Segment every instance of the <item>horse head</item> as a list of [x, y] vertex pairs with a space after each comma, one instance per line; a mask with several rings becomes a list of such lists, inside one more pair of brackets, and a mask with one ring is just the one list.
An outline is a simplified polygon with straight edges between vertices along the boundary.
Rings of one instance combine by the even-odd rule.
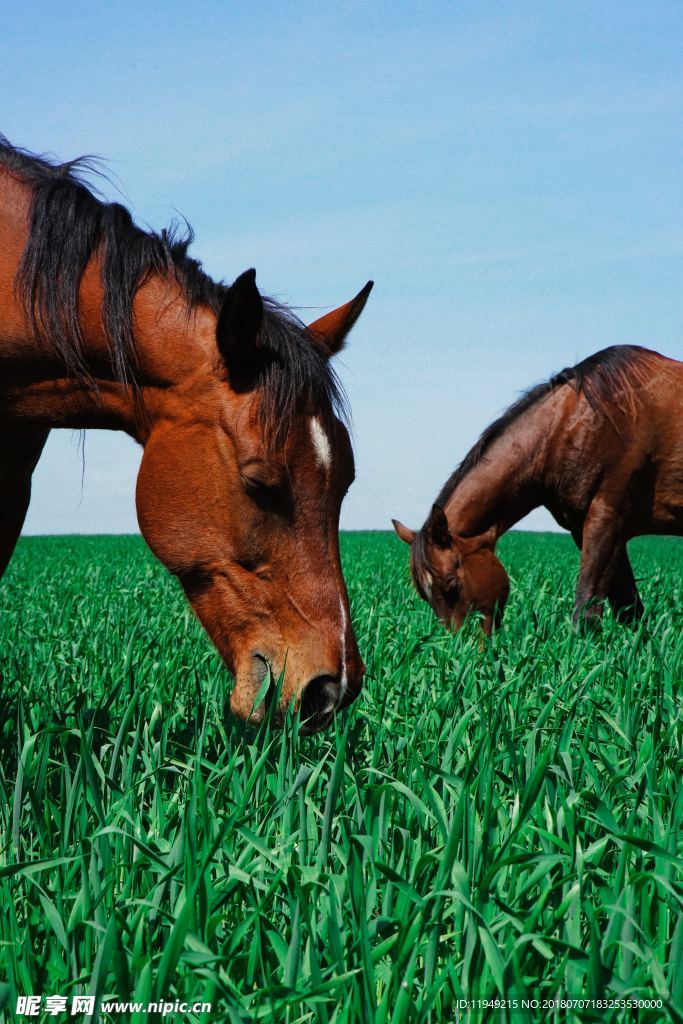
[[361, 691], [364, 669], [351, 625], [348, 598], [340, 562], [338, 528], [341, 502], [354, 477], [353, 451], [340, 406], [340, 393], [329, 361], [340, 349], [367, 300], [371, 282], [353, 300], [305, 328], [291, 312], [261, 297], [252, 271], [247, 271], [229, 288], [213, 325], [206, 364], [180, 392], [160, 399], [168, 408], [155, 410], [137, 481], [137, 504], [140, 527], [153, 552], [178, 577], [194, 609], [235, 678], [230, 707], [242, 719], [261, 720], [271, 693], [256, 707], [256, 699], [267, 676], [283, 676], [279, 715], [290, 705], [299, 707], [308, 732], [324, 728], [337, 710], [351, 703]]

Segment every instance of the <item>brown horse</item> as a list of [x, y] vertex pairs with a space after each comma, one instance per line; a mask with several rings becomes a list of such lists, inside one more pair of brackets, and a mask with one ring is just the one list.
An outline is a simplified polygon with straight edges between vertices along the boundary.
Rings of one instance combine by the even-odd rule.
[[265, 708], [253, 706], [269, 668], [275, 678], [284, 669], [280, 710], [297, 703], [310, 731], [325, 727], [336, 710], [351, 703], [361, 690], [364, 669], [350, 622], [348, 599], [340, 565], [338, 524], [341, 502], [355, 474], [352, 450], [343, 418], [343, 398], [329, 359], [338, 351], [364, 307], [372, 282], [351, 301], [305, 328], [289, 308], [259, 295], [253, 269], [241, 275], [231, 287], [212, 281], [186, 252], [192, 238], [140, 231], [123, 206], [101, 202], [81, 180], [84, 161], [58, 165], [19, 150], [0, 137], [0, 517], [0, 575], [9, 562], [28, 507], [32, 474], [51, 427], [124, 429], [144, 447], [136, 494], [139, 525], [152, 551], [180, 581], [198, 617], [236, 679], [230, 706], [239, 717], [261, 719]]
[[411, 545], [411, 571], [417, 590], [446, 625], [457, 631], [469, 609], [484, 613], [484, 629], [489, 633], [503, 611], [509, 588], [507, 574], [494, 553], [497, 539], [531, 510], [543, 504], [561, 526], [569, 529], [582, 555], [574, 609], [576, 622], [600, 617], [606, 598], [619, 618], [641, 617], [643, 610], [626, 549], [629, 539], [642, 534], [683, 534], [683, 364], [638, 346], [616, 346], [601, 351], [529, 391], [486, 431], [443, 487], [423, 528], [417, 533], [394, 521], [397, 534]]

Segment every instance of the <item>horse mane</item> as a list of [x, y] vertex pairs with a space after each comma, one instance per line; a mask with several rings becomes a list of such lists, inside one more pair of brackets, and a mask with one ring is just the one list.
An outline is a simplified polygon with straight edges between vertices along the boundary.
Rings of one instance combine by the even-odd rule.
[[478, 440], [446, 482], [436, 500], [436, 504], [444, 506], [465, 476], [483, 460], [491, 447], [520, 416], [552, 394], [562, 385], [573, 384], [577, 394], [583, 394], [596, 414], [610, 419], [610, 406], [626, 407], [632, 411], [636, 401], [638, 387], [645, 383], [644, 365], [658, 355], [647, 348], [631, 345], [608, 347], [588, 357], [572, 367], [565, 368], [550, 379], [529, 389], [496, 420], [484, 430]]
[[[85, 346], [78, 314], [79, 285], [87, 264], [97, 250], [102, 252], [103, 324], [109, 346], [113, 375], [118, 382], [135, 384], [137, 359], [133, 320], [133, 302], [136, 291], [154, 274], [171, 278], [179, 284], [189, 312], [204, 305], [218, 315], [230, 286], [213, 280], [187, 251], [195, 238], [189, 223], [171, 225], [159, 233], [138, 227], [124, 205], [103, 201], [87, 177], [103, 173], [99, 160], [85, 156], [61, 164], [15, 147], [0, 133], [0, 167], [24, 180], [32, 191], [29, 231], [15, 284], [31, 318], [34, 331], [56, 350], [69, 376], [90, 384], [94, 383], [85, 362]], [[259, 342], [264, 359], [257, 383], [262, 396], [259, 410], [265, 437], [275, 443], [284, 439], [300, 406], [308, 405], [325, 418], [346, 415], [346, 399], [333, 367], [307, 336], [305, 326], [289, 306], [264, 296], [264, 319]]]

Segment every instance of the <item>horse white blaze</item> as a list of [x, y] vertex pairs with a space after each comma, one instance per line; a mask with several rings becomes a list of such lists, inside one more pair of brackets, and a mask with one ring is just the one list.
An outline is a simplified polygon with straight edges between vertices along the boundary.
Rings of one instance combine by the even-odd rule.
[[340, 682], [341, 686], [340, 695], [340, 703], [344, 699], [348, 686], [346, 663], [346, 642], [347, 620], [346, 610], [342, 596], [340, 594], [341, 632], [341, 671]]
[[310, 421], [310, 431], [313, 444], [318, 460], [327, 473], [331, 467], [332, 457], [330, 441], [321, 422], [318, 417], [312, 417]]
[[[332, 464], [332, 455], [330, 441], [319, 418], [311, 416], [310, 423], [310, 431], [311, 437], [318, 461], [328, 475]], [[348, 688], [348, 681], [346, 663], [346, 637], [348, 624], [347, 615], [343, 598], [340, 594], [339, 600], [340, 614], [341, 666], [340, 683], [340, 704], [343, 699]]]

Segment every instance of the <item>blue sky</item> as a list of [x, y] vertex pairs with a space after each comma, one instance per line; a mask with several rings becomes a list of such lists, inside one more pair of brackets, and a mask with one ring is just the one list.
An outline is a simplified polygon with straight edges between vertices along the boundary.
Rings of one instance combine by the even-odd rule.
[[[4, 7], [0, 40], [0, 129], [19, 145], [67, 158], [85, 152], [106, 156], [138, 221], [161, 227], [180, 210], [197, 232], [194, 251], [214, 276], [228, 280], [253, 264], [262, 289], [299, 307], [311, 318], [351, 297], [372, 276], [377, 286], [339, 364], [353, 410], [358, 476], [344, 507], [342, 526], [385, 528], [391, 515], [418, 526], [445, 478], [488, 423], [526, 387], [608, 344], [638, 342], [683, 359], [683, 68], [680, 61], [683, 9], [679, 3], [606, 2], [346, 3], [167, 3], [161, 4], [22, 3]], [[116, 532], [136, 529], [133, 493], [139, 450], [127, 437], [92, 431], [85, 438], [85, 483], [77, 437], [55, 431], [35, 477], [34, 497], [25, 532]], [[544, 529], [553, 521], [541, 510], [524, 525]]]

